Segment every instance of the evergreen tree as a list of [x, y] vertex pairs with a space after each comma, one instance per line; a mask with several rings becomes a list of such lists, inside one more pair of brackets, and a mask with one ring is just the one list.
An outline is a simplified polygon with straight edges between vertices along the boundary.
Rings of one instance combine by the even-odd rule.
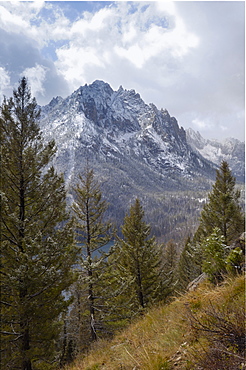
[[177, 270], [177, 290], [183, 291], [187, 288], [188, 284], [202, 273], [201, 265], [202, 261], [202, 252], [201, 248], [199, 244], [194, 242], [189, 238], [188, 238], [182, 251], [178, 261]]
[[98, 339], [99, 332], [104, 329], [103, 319], [104, 315], [104, 305], [105, 297], [104, 286], [106, 290], [107, 284], [104, 284], [105, 278], [105, 273], [107, 266], [107, 258], [109, 254], [105, 249], [109, 243], [113, 238], [113, 232], [111, 223], [103, 221], [107, 207], [106, 203], [102, 198], [102, 194], [98, 183], [95, 178], [93, 170], [89, 169], [87, 165], [83, 176], [79, 175], [79, 182], [74, 189], [75, 193], [75, 201], [73, 205], [73, 210], [77, 220], [76, 226], [77, 232], [77, 242], [81, 244], [82, 248], [82, 255], [80, 277], [79, 279], [80, 283], [77, 288], [86, 294], [86, 306], [88, 314], [86, 313], [85, 305], [82, 311], [81, 300], [80, 301], [80, 317], [83, 310], [83, 316], [88, 316], [91, 336], [90, 341], [94, 341]]
[[135, 202], [130, 208], [129, 214], [125, 215], [124, 223], [122, 227], [123, 239], [120, 239], [117, 251], [117, 263], [115, 263], [118, 278], [123, 288], [122, 295], [127, 303], [130, 311], [130, 315], [139, 311], [140, 311], [157, 299], [160, 292], [160, 252], [155, 242], [154, 237], [150, 238], [150, 226], [144, 222], [144, 212], [139, 200], [137, 198]]
[[0, 219], [1, 231], [0, 235], [1, 241], [1, 330], [1, 368], [26, 370], [39, 369], [49, 369], [56, 364], [57, 353], [56, 342], [60, 331], [59, 318], [62, 312], [66, 310], [69, 302], [64, 293], [73, 281], [73, 274], [71, 269], [76, 257], [76, 251], [74, 244], [73, 228], [66, 212], [66, 196], [63, 179], [55, 173], [54, 168], [49, 164], [55, 152], [55, 145], [53, 141], [44, 146], [37, 122], [39, 113], [35, 99], [31, 99], [31, 95], [26, 79], [22, 77], [18, 89], [13, 91], [13, 98], [4, 99], [0, 112], [1, 152], [1, 206]]
[[200, 240], [205, 237], [211, 235], [215, 227], [219, 228], [225, 240], [225, 244], [229, 245], [232, 241], [242, 233], [244, 229], [244, 218], [239, 205], [240, 192], [235, 189], [235, 179], [232, 175], [227, 162], [223, 161], [217, 173], [216, 180], [213, 188], [208, 197], [208, 202], [204, 207], [201, 213], [200, 224], [197, 232], [194, 238]]
[[245, 259], [245, 257], [241, 248], [237, 246], [236, 248], [232, 249], [227, 257], [226, 262], [226, 267], [228, 274], [232, 275], [236, 275], [242, 273], [244, 269]]
[[217, 283], [223, 280], [223, 277], [226, 273], [226, 257], [229, 252], [226, 246], [224, 237], [221, 233], [220, 228], [215, 228], [210, 236], [204, 240], [202, 244], [203, 256], [202, 270], [207, 274], [211, 282]]

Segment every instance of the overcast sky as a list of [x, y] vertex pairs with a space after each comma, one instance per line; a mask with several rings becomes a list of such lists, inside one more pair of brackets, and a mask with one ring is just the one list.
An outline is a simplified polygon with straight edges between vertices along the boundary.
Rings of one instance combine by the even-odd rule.
[[40, 105], [46, 104], [55, 96], [66, 97], [82, 85], [91, 83], [97, 79], [107, 81], [115, 91], [121, 85], [126, 89], [133, 89], [138, 92], [146, 103], [153, 103], [159, 108], [166, 108], [171, 116], [175, 116], [180, 126], [197, 130], [206, 138], [218, 138], [234, 137], [244, 141], [244, 84], [245, 80], [244, 71], [245, 62], [244, 57], [244, 24], [245, 20], [244, 1], [187, 1], [169, 2], [137, 1], [100, 2], [94, 1], [16, 2], [2, 1], [0, 5], [0, 94], [9, 96], [23, 74], [28, 77], [32, 92]]

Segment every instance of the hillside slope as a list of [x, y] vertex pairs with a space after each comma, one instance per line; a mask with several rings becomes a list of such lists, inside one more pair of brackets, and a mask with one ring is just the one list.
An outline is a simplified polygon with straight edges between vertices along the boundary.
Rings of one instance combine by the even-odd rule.
[[99, 341], [87, 356], [78, 360], [72, 365], [67, 367], [66, 370], [115, 370], [120, 369], [133, 370], [190, 369], [229, 370], [244, 369], [244, 341], [245, 337], [244, 330], [245, 317], [244, 308], [245, 282], [243, 276], [227, 280], [222, 286], [214, 288], [210, 284], [205, 284], [196, 290], [176, 299], [168, 305], [153, 308], [111, 341]]

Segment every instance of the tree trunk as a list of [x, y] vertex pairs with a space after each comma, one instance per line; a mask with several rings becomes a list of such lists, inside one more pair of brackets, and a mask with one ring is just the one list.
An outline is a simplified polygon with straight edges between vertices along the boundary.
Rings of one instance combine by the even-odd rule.
[[[22, 174], [23, 170], [23, 165], [22, 152], [20, 156], [21, 178], [20, 176], [19, 193], [20, 209], [19, 218], [20, 222], [19, 237], [19, 247], [22, 253], [24, 252], [23, 240], [25, 236], [25, 228], [24, 224], [25, 220], [25, 196], [24, 179]], [[22, 358], [23, 356], [22, 365], [22, 370], [32, 370], [31, 360], [27, 357], [27, 352], [30, 348], [30, 343], [29, 326], [27, 321], [27, 317], [23, 316], [21, 320], [22, 342]], [[25, 286], [25, 282], [21, 281], [24, 286], [20, 290], [20, 299], [23, 303], [27, 294], [27, 290]]]
[[[92, 341], [96, 341], [97, 340], [97, 336], [95, 328], [95, 314], [94, 303], [93, 284], [91, 283], [92, 275], [93, 275], [91, 267], [88, 268], [89, 286], [88, 292], [90, 316], [90, 321], [91, 335]], [[92, 263], [91, 248], [90, 244], [91, 240], [90, 224], [89, 213], [89, 199], [87, 199], [86, 206], [86, 216], [87, 236], [87, 255], [89, 263], [89, 265], [91, 266]]]
[[139, 302], [142, 308], [144, 308], [145, 304], [144, 306], [144, 300], [142, 287], [142, 283], [140, 267], [138, 264], [137, 271], [137, 280], [138, 292], [138, 296]]
[[23, 326], [23, 330], [22, 347], [22, 359], [23, 357], [22, 364], [22, 370], [32, 370], [32, 366], [31, 361], [28, 357], [27, 352], [30, 348], [30, 340], [28, 324], [25, 322], [24, 321], [21, 325], [22, 328]]
[[[28, 319], [27, 315], [23, 312], [20, 319], [20, 327], [22, 335], [21, 356], [22, 354], [22, 370], [32, 370], [31, 360], [29, 358], [27, 351], [31, 350], [30, 349], [30, 339], [29, 326]], [[27, 294], [27, 290], [25, 286], [25, 282], [24, 281], [20, 281], [20, 283], [24, 285], [20, 289], [20, 297], [21, 305], [23, 306], [25, 298], [26, 298]]]
[[[92, 341], [96, 341], [97, 340], [97, 336], [95, 326], [95, 314], [94, 303], [93, 288], [92, 284], [89, 284], [89, 301], [90, 317], [90, 321], [91, 335]], [[88, 274], [91, 278], [92, 275], [92, 272], [90, 271], [89, 270]]]

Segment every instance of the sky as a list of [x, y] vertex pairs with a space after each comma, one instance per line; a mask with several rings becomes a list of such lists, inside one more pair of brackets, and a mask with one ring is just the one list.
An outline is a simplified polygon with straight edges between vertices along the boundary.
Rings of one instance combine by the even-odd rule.
[[11, 96], [21, 77], [27, 76], [32, 92], [40, 105], [48, 104], [53, 97], [59, 96], [66, 97], [83, 85], [92, 83], [95, 79], [108, 82], [115, 91], [122, 85], [124, 89], [135, 89], [146, 103], [154, 103], [158, 109], [165, 108], [185, 129], [192, 128], [206, 138], [215, 138], [221, 140], [231, 136], [244, 142], [245, 111], [245, 1], [116, 1], [36, 1], [32, 2], [20, 1], [0, 1], [0, 98]]

